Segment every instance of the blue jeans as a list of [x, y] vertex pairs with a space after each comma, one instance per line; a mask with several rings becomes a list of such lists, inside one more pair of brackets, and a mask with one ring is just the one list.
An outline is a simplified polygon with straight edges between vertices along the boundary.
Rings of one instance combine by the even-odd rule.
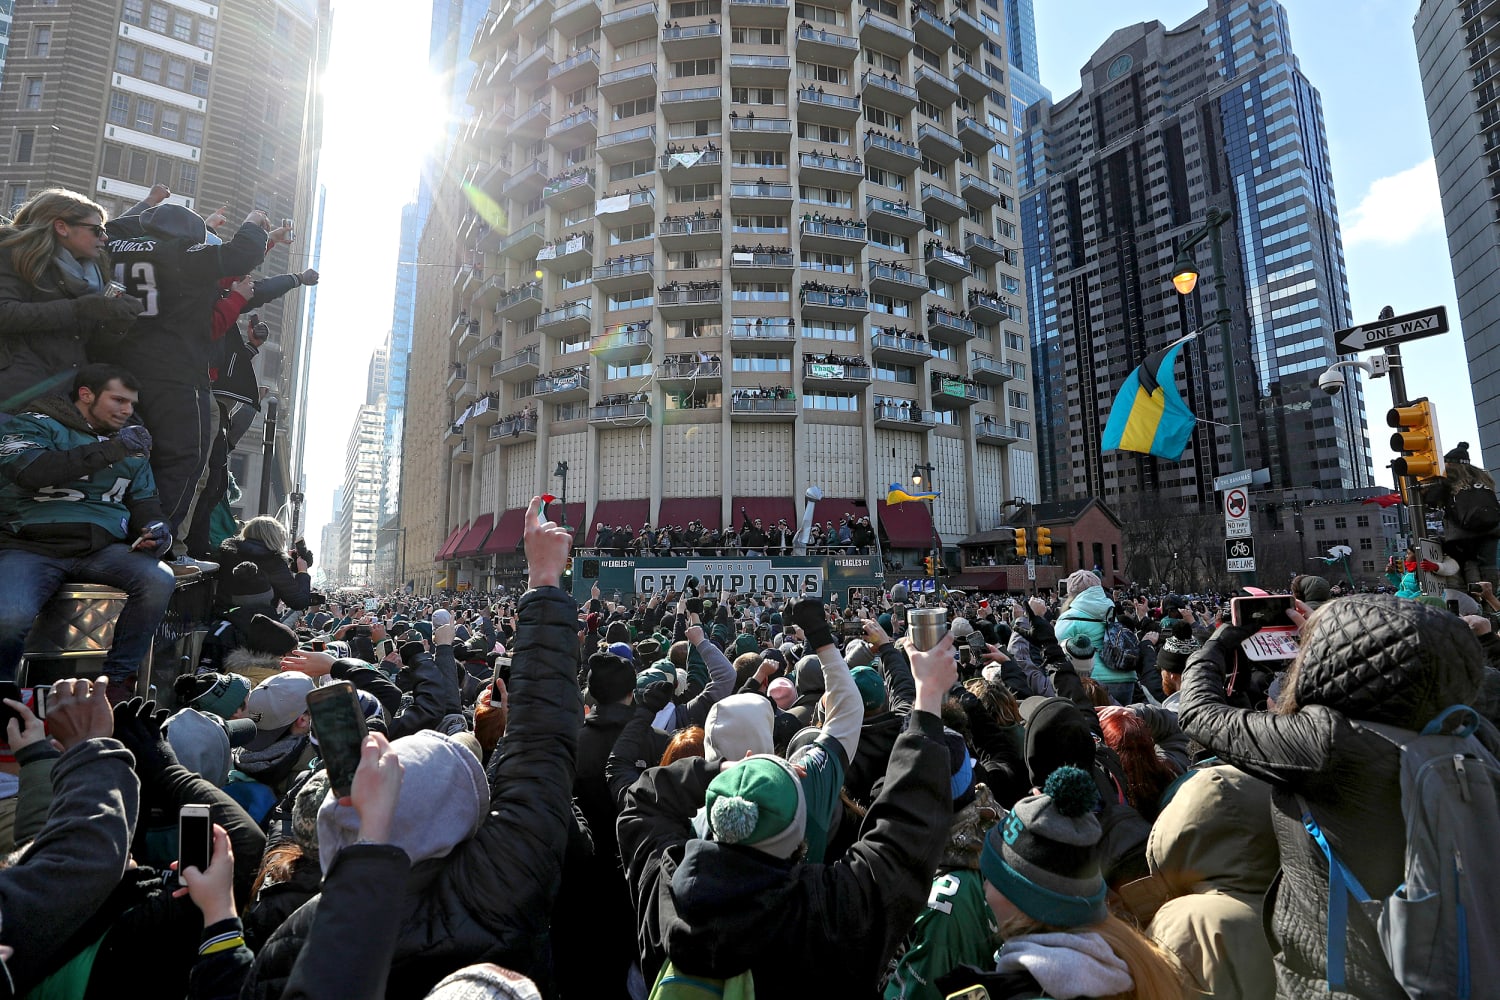
[[1136, 682], [1113, 683], [1101, 685], [1120, 706], [1127, 706], [1136, 702]]
[[111, 680], [120, 680], [137, 673], [151, 646], [154, 634], [168, 607], [176, 583], [172, 570], [153, 554], [131, 551], [127, 545], [118, 542], [82, 558], [60, 558], [17, 549], [0, 549], [0, 680], [15, 681], [27, 636], [43, 607], [65, 583], [96, 583], [125, 591], [129, 597], [115, 624], [113, 643], [102, 667]]

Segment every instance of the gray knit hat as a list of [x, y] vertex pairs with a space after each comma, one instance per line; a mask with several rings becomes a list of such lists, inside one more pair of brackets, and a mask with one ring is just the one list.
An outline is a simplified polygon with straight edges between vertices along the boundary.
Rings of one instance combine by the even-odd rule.
[[493, 964], [486, 963], [467, 967], [456, 972], [439, 982], [427, 996], [427, 1000], [541, 1000], [540, 992], [531, 980], [520, 974]]
[[1057, 768], [1047, 779], [1043, 793], [1021, 799], [987, 836], [979, 864], [985, 880], [1031, 919], [1056, 928], [1071, 928], [1098, 922], [1108, 914], [1105, 902], [1107, 887], [1099, 867], [1099, 843], [1103, 830], [1093, 811], [1098, 802], [1098, 790], [1091, 775], [1078, 768], [1067, 765]]

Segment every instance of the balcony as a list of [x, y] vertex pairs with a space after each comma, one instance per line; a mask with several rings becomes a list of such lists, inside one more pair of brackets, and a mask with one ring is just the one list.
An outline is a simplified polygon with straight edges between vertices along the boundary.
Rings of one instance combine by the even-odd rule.
[[657, 290], [656, 303], [663, 316], [670, 318], [706, 318], [720, 315], [723, 307], [723, 291], [721, 283], [715, 282], [705, 287], [665, 287]]
[[654, 125], [646, 125], [599, 136], [596, 142], [596, 151], [606, 163], [619, 163], [654, 153], [656, 148], [656, 129]]
[[977, 336], [977, 326], [973, 319], [932, 306], [926, 311], [927, 331], [929, 339], [961, 344]]
[[829, 185], [842, 189], [852, 189], [863, 180], [864, 172], [863, 165], [851, 158], [812, 152], [804, 152], [799, 154], [799, 182], [806, 184]]
[[651, 357], [653, 341], [650, 329], [642, 324], [632, 324], [624, 327], [619, 327], [593, 338], [589, 348], [591, 355], [607, 361], [622, 361], [639, 360]]
[[987, 418], [975, 423], [975, 442], [982, 445], [1005, 446], [1029, 439], [1029, 432], [1020, 425], [1013, 422], [1000, 422]]
[[496, 423], [499, 418], [499, 399], [496, 393], [488, 393], [478, 398], [470, 409], [470, 415], [464, 426], [483, 427], [488, 427]]
[[[476, 314], [493, 307], [503, 293], [505, 286], [497, 274], [479, 284], [472, 298], [470, 303]], [[477, 329], [472, 332], [477, 336]]]
[[490, 376], [507, 383], [523, 382], [535, 378], [539, 371], [541, 358], [540, 349], [537, 345], [532, 345], [493, 365]]
[[796, 268], [796, 260], [790, 249], [778, 248], [753, 249], [741, 248], [732, 250], [730, 265], [731, 274], [737, 278], [785, 281]]
[[955, 32], [955, 36], [959, 45], [972, 51], [978, 49], [988, 36], [981, 22], [962, 8], [955, 8], [950, 16], [949, 22]]
[[675, 61], [692, 58], [717, 57], [721, 51], [722, 26], [718, 23], [706, 24], [675, 25], [661, 29], [661, 47], [670, 59]]
[[836, 125], [849, 128], [862, 114], [862, 102], [855, 97], [820, 92], [815, 89], [800, 89], [796, 91], [799, 120], [812, 123]]
[[766, 55], [746, 53], [731, 53], [729, 60], [729, 76], [732, 86], [785, 86], [790, 76], [790, 60], [788, 56], [780, 55]]
[[474, 441], [465, 438], [452, 448], [451, 457], [454, 464], [472, 464], [474, 455]]
[[462, 353], [479, 341], [480, 322], [476, 319], [463, 322], [461, 317], [450, 330], [450, 336], [456, 332], [457, 337], [454, 343], [455, 350]]
[[730, 127], [735, 148], [789, 148], [792, 129], [790, 120], [785, 118], [770, 118], [742, 116], [731, 112]]
[[728, 0], [729, 21], [734, 26], [753, 26], [784, 27], [787, 22], [789, 7], [787, 0]]
[[446, 445], [453, 445], [463, 440], [463, 426], [449, 424], [445, 426], [443, 433], [443, 443]]
[[618, 46], [657, 34], [659, 13], [656, 2], [651, 2], [632, 6], [603, 15], [601, 19], [601, 30], [614, 46]]
[[1024, 366], [1014, 362], [996, 359], [988, 355], [975, 353], [970, 360], [970, 371], [973, 378], [977, 381], [993, 384], [1000, 384], [1013, 379], [1024, 380], [1026, 375]]
[[986, 266], [1004, 261], [1008, 263], [1013, 262], [1014, 251], [1000, 244], [988, 236], [966, 232], [963, 241], [964, 250], [972, 259]]
[[595, 201], [595, 175], [592, 169], [577, 169], [571, 174], [549, 180], [544, 186], [542, 195], [544, 203], [553, 208], [567, 210]]
[[537, 318], [536, 329], [550, 336], [565, 338], [578, 334], [590, 332], [592, 316], [592, 299], [583, 298], [557, 306], [540, 314]]
[[669, 184], [683, 183], [698, 180], [717, 180], [723, 160], [722, 151], [718, 149], [706, 150], [687, 149], [660, 155], [659, 160], [659, 172], [666, 175]]
[[805, 284], [798, 293], [802, 312], [806, 316], [818, 316], [842, 320], [857, 320], [869, 312], [868, 294], [861, 290], [809, 288]]
[[969, 174], [962, 174], [960, 178], [960, 189], [963, 196], [970, 204], [983, 208], [988, 208], [1003, 201], [1006, 197], [999, 188], [975, 175]]
[[745, 349], [760, 349], [791, 350], [798, 338], [796, 329], [789, 318], [779, 317], [740, 317], [734, 318], [729, 336], [733, 343], [745, 345]]
[[519, 0], [516, 4], [519, 8], [511, 23], [513, 33], [534, 35], [539, 34], [547, 28], [553, 9], [553, 0], [533, 0], [529, 3]]
[[978, 290], [969, 292], [968, 312], [975, 321], [988, 324], [998, 323], [1009, 317], [1008, 300], [1003, 296]]
[[910, 114], [918, 102], [918, 95], [914, 88], [906, 84], [871, 71], [865, 71], [861, 77], [861, 96], [866, 104], [903, 116]]
[[973, 405], [979, 401], [979, 394], [977, 386], [971, 382], [961, 378], [933, 371], [930, 378], [930, 400], [932, 406], [942, 409], [952, 409], [965, 408]]
[[524, 202], [535, 196], [548, 181], [545, 161], [538, 159], [530, 162], [510, 175], [501, 186], [501, 195], [517, 201]]
[[540, 313], [542, 308], [543, 295], [539, 280], [508, 290], [502, 294], [495, 306], [495, 312], [498, 317], [507, 320], [527, 319]]
[[[552, 57], [546, 44], [540, 44], [516, 63], [509, 74], [510, 83], [518, 87], [529, 88], [541, 83], [552, 65]], [[540, 0], [550, 9], [551, 4], [550, 0]]]
[[865, 159], [873, 165], [904, 174], [909, 174], [921, 167], [922, 153], [915, 145], [898, 138], [873, 132], [867, 132], [863, 141]]
[[956, 35], [954, 29], [947, 23], [925, 8], [918, 8], [913, 19], [913, 28], [917, 41], [926, 48], [940, 52], [945, 51], [956, 43]]
[[622, 223], [644, 222], [655, 218], [655, 189], [603, 196], [597, 204], [596, 215], [602, 218], [607, 216], [607, 223], [612, 226]]
[[805, 25], [797, 28], [795, 37], [797, 57], [802, 61], [843, 66], [853, 66], [861, 46], [856, 38], [820, 27]]
[[533, 413], [529, 415], [515, 415], [492, 426], [488, 432], [487, 439], [498, 444], [502, 447], [536, 439], [538, 422], [537, 416]]
[[643, 254], [627, 257], [619, 257], [594, 267], [591, 275], [594, 285], [604, 292], [612, 292], [636, 288], [645, 288], [650, 286], [654, 269], [654, 255]]
[[969, 64], [960, 62], [956, 64], [953, 74], [953, 78], [963, 96], [970, 101], [980, 103], [990, 92], [990, 81], [977, 70]]
[[962, 254], [939, 245], [930, 245], [924, 249], [924, 259], [926, 272], [929, 276], [952, 281], [957, 281], [971, 276], [974, 270], [968, 258]]
[[548, 126], [545, 133], [546, 141], [556, 149], [567, 150], [594, 140], [597, 134], [598, 118], [593, 108], [585, 107]]
[[915, 34], [909, 29], [883, 16], [867, 11], [858, 20], [858, 36], [861, 44], [899, 58], [904, 58], [916, 44]]
[[566, 93], [591, 85], [597, 81], [600, 67], [600, 59], [597, 51], [591, 47], [572, 55], [549, 69], [547, 76], [548, 83]]
[[[749, 422], [790, 422], [795, 420], [800, 410], [800, 402], [795, 398], [775, 398], [759, 395], [757, 390], [736, 390], [731, 399], [731, 419]], [[753, 392], [757, 395], [738, 395]]]
[[867, 228], [863, 225], [849, 225], [824, 221], [813, 221], [805, 218], [800, 223], [801, 245], [803, 249], [822, 249], [851, 254], [856, 253], [867, 243]]
[[498, 332], [482, 339], [467, 352], [466, 363], [473, 367], [481, 367], [492, 363], [501, 357], [503, 352], [502, 337]]
[[538, 376], [534, 384], [533, 395], [554, 402], [564, 402], [578, 400], [586, 400], [590, 394], [590, 375], [587, 366], [581, 365], [575, 368]]
[[962, 199], [936, 184], [922, 183], [921, 188], [922, 209], [928, 214], [948, 222], [955, 222], [967, 216], [968, 207]]
[[904, 299], [913, 300], [918, 299], [929, 291], [929, 283], [927, 277], [921, 273], [903, 267], [881, 262], [871, 261], [866, 265], [870, 291], [893, 295]]
[[501, 242], [500, 251], [502, 255], [513, 259], [525, 261], [532, 260], [545, 241], [545, 230], [541, 222], [534, 222], [506, 236]]
[[745, 211], [753, 214], [763, 210], [773, 214], [785, 213], [790, 210], [794, 196], [793, 186], [788, 183], [767, 182], [758, 180], [754, 182], [735, 182], [730, 184], [731, 207], [735, 211]]
[[894, 201], [873, 196], [866, 196], [866, 220], [871, 227], [906, 236], [914, 235], [925, 228], [926, 222], [924, 212], [904, 201]]
[[973, 153], [980, 154], [990, 151], [1001, 141], [997, 133], [973, 117], [962, 117], [958, 123], [958, 137], [962, 144]]
[[563, 273], [576, 270], [592, 263], [594, 240], [593, 234], [582, 234], [549, 243], [538, 250], [535, 258], [538, 267], [553, 273]]
[[667, 388], [717, 391], [722, 383], [722, 360], [701, 360], [694, 354], [668, 355], [655, 370], [657, 381]]
[[955, 137], [935, 126], [928, 124], [923, 124], [918, 126], [918, 146], [924, 155], [936, 161], [951, 164], [957, 161], [963, 155], [963, 147]]
[[486, 99], [493, 89], [505, 81], [506, 74], [497, 71], [501, 68], [499, 64], [487, 62], [477, 70], [471, 80], [469, 90], [470, 106], [477, 107], [490, 103]]
[[550, 26], [566, 38], [577, 36], [599, 25], [600, 21], [599, 4], [594, 0], [572, 0], [556, 7], [551, 17]]
[[940, 72], [926, 65], [919, 65], [914, 74], [914, 85], [920, 97], [929, 103], [941, 108], [947, 108], [957, 102], [960, 96], [957, 86]]
[[651, 405], [649, 401], [640, 400], [617, 403], [602, 403], [590, 408], [589, 421], [591, 425], [605, 427], [637, 426], [651, 423]]
[[445, 386], [446, 391], [451, 395], [456, 391], [459, 386], [468, 380], [470, 372], [466, 364], [454, 362], [450, 364], [449, 371]]
[[871, 384], [873, 380], [872, 368], [858, 359], [824, 355], [820, 361], [814, 356], [805, 357], [803, 365], [803, 382], [807, 387], [818, 386], [841, 388], [856, 388]]
[[874, 424], [877, 428], [916, 431], [930, 430], [936, 425], [930, 414], [925, 414], [919, 406], [888, 403], [881, 403], [874, 407]]
[[918, 340], [913, 336], [900, 335], [888, 333], [874, 333], [871, 338], [872, 356], [878, 360], [890, 360], [908, 364], [913, 363], [924, 364], [932, 359], [931, 348], [925, 340]]
[[702, 216], [674, 217], [663, 218], [657, 228], [657, 236], [664, 249], [676, 250], [683, 249], [701, 249], [721, 246], [723, 218], [704, 215]]
[[612, 103], [617, 103], [634, 98], [649, 96], [657, 91], [656, 67], [654, 61], [602, 74], [597, 85], [600, 93]]
[[658, 102], [667, 121], [680, 122], [693, 120], [702, 116], [722, 111], [723, 101], [722, 87], [716, 85], [701, 87], [662, 91], [659, 95]]

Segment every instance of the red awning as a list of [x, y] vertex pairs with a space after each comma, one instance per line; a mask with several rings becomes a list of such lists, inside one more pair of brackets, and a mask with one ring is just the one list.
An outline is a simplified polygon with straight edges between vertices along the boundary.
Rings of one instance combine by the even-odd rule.
[[637, 532], [649, 519], [649, 499], [636, 499], [634, 500], [616, 500], [600, 501], [595, 508], [593, 516], [588, 526], [587, 545], [594, 545], [597, 540], [597, 527], [601, 522], [611, 528], [627, 525]]
[[434, 560], [440, 562], [450, 559], [454, 550], [462, 539], [468, 527], [468, 523], [466, 522], [460, 526], [455, 528], [450, 534]]
[[974, 591], [994, 591], [1003, 592], [1009, 590], [1009, 582], [1008, 573], [1002, 570], [982, 571], [972, 570], [961, 573], [951, 581], [951, 586]]
[[933, 547], [933, 527], [930, 510], [925, 502], [909, 502], [892, 506], [879, 499], [878, 510], [880, 527], [886, 534], [889, 546], [894, 549], [912, 549], [925, 550]]
[[744, 526], [744, 517], [741, 513], [741, 508], [745, 508], [752, 522], [757, 518], [762, 519], [762, 528], [768, 532], [776, 525], [778, 520], [784, 519], [792, 532], [797, 530], [798, 521], [794, 503], [790, 498], [772, 497], [734, 497], [731, 511], [732, 525], [737, 531]]
[[494, 522], [494, 515], [486, 514], [478, 518], [462, 537], [452, 553], [452, 558], [466, 558], [480, 555]]
[[869, 508], [856, 506], [853, 499], [837, 498], [825, 498], [816, 503], [815, 512], [816, 521], [821, 525], [831, 521], [836, 528], [841, 518], [848, 517], [852, 525], [859, 517], [869, 517]]
[[482, 550], [481, 554], [485, 555], [506, 554], [514, 552], [521, 541], [524, 528], [525, 509], [511, 509], [503, 512]]
[[661, 501], [658, 519], [658, 525], [686, 527], [690, 520], [698, 520], [708, 529], [716, 529], [720, 528], [722, 498], [717, 496], [701, 498], [665, 498]]
[[576, 535], [583, 531], [585, 525], [584, 521], [586, 510], [586, 504], [582, 502], [565, 504], [555, 503], [548, 506], [548, 517], [557, 524], [565, 524]]

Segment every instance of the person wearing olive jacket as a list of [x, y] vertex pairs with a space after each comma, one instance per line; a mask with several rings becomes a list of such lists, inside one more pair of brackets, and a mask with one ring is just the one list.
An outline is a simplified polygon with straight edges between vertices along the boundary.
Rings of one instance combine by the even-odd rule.
[[1375, 898], [1386, 898], [1403, 880], [1405, 831], [1402, 811], [1398, 747], [1361, 724], [1371, 721], [1418, 732], [1448, 706], [1470, 702], [1480, 686], [1483, 657], [1478, 643], [1463, 620], [1441, 608], [1388, 595], [1361, 594], [1324, 603], [1306, 622], [1300, 654], [1286, 676], [1275, 714], [1230, 706], [1225, 681], [1238, 647], [1250, 633], [1234, 625], [1223, 626], [1187, 661], [1178, 717], [1184, 731], [1225, 762], [1272, 785], [1272, 820], [1282, 868], [1267, 894], [1265, 904], [1279, 998], [1397, 1000], [1407, 996], [1392, 975], [1373, 924], [1351, 906], [1347, 931], [1346, 992], [1327, 988], [1327, 861], [1301, 821], [1304, 801], [1337, 854]]

